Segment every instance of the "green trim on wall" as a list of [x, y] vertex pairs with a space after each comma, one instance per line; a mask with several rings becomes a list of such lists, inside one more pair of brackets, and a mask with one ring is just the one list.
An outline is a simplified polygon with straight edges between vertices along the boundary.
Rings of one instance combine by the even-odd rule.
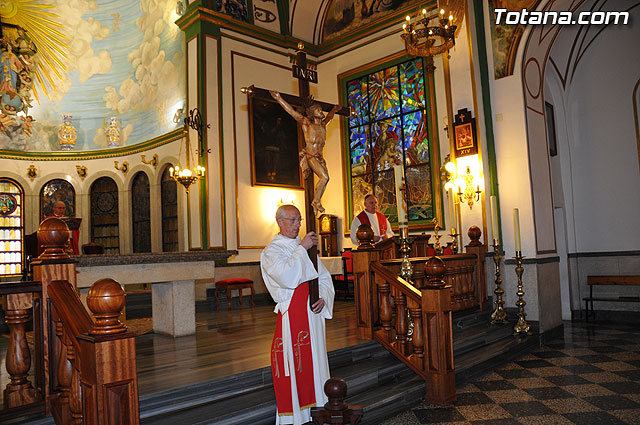
[[[187, 39], [201, 30], [190, 29], [200, 22], [208, 22], [219, 28], [223, 28], [241, 33], [282, 48], [296, 50], [299, 40], [291, 36], [291, 31], [289, 25], [289, 5], [287, 0], [276, 0], [280, 17], [287, 17], [280, 20], [281, 34], [235, 19], [225, 14], [220, 13], [202, 6], [190, 7], [175, 23], [186, 33]], [[380, 31], [397, 26], [399, 36], [401, 23], [407, 13], [414, 13], [421, 8], [425, 7], [429, 9], [436, 7], [436, 0], [431, 0], [424, 4], [412, 4], [392, 13], [386, 15], [382, 18], [348, 33], [327, 42], [316, 45], [305, 41], [305, 49], [308, 54], [316, 57], [327, 54], [338, 48], [355, 42]], [[348, 53], [347, 49], [343, 54]]]
[[130, 155], [150, 150], [180, 139], [182, 134], [182, 126], [165, 134], [141, 143], [133, 145], [110, 149], [102, 149], [98, 150], [70, 152], [66, 151], [36, 152], [26, 152], [20, 151], [0, 150], [0, 158], [37, 161], [72, 160], [83, 160], [119, 157]]
[[502, 235], [499, 192], [498, 183], [495, 138], [493, 126], [493, 114], [491, 104], [489, 69], [486, 47], [483, 2], [474, 4], [474, 17], [476, 25], [476, 37], [477, 41], [481, 87], [484, 121], [486, 130], [487, 152], [489, 171], [491, 194], [496, 196], [498, 212], [498, 224], [499, 240], [503, 241]]
[[[205, 73], [205, 63], [206, 51], [205, 34], [199, 33], [197, 40], [197, 49], [198, 54], [197, 67], [197, 79], [198, 85], [197, 89], [198, 97], [197, 106], [202, 116], [203, 122], [202, 134], [201, 138], [198, 142], [198, 164], [208, 169], [204, 152], [208, 151], [208, 144], [205, 117], [208, 112], [206, 108]], [[205, 250], [209, 248], [208, 231], [208, 184], [209, 177], [208, 174], [204, 178], [199, 180], [199, 202], [201, 234], [201, 247]], [[210, 23], [206, 23], [202, 27], [206, 26]]]
[[[221, 209], [222, 209], [221, 213], [224, 239], [223, 240], [223, 246], [226, 250], [228, 245], [226, 210], [226, 181], [225, 177], [224, 144], [224, 122], [222, 118], [223, 105], [224, 101], [223, 95], [222, 72], [223, 74], [222, 60], [217, 60], [218, 72], [218, 102], [219, 106], [218, 111], [218, 122], [219, 127], [218, 132], [219, 136], [221, 172]], [[217, 46], [218, 58], [222, 58], [222, 51], [221, 40], [218, 39]]]
[[281, 35], [289, 36], [291, 35], [289, 23], [289, 0], [276, 0], [278, 11], [280, 23], [280, 27]]

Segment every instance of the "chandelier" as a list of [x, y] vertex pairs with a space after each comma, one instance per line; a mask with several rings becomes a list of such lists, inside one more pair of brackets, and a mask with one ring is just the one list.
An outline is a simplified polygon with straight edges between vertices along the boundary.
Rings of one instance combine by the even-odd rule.
[[[202, 119], [199, 110], [196, 108], [188, 112], [190, 115], [184, 118], [183, 140], [185, 141], [185, 148], [186, 168], [181, 168], [179, 162], [177, 166], [169, 168], [170, 177], [185, 187], [187, 194], [189, 193], [190, 186], [198, 180], [204, 177], [205, 173], [205, 168], [199, 165], [196, 165], [196, 161], [193, 161], [194, 165], [192, 169], [191, 164], [192, 161], [191, 156], [192, 155], [188, 130], [189, 127], [197, 131], [199, 143], [201, 141], [202, 135]], [[183, 110], [179, 110], [174, 117], [174, 122], [179, 122]], [[178, 157], [178, 161], [180, 161], [182, 146], [182, 140]]]
[[[455, 45], [455, 33], [457, 26], [453, 24], [453, 16], [451, 13], [445, 18], [445, 9], [440, 9], [439, 15], [435, 16], [427, 16], [426, 7], [412, 19], [410, 15], [406, 17], [406, 21], [403, 25], [403, 32], [401, 36], [405, 43], [405, 48], [408, 53], [415, 56], [421, 56], [431, 58], [446, 52]], [[431, 21], [437, 19], [439, 24], [430, 26]]]

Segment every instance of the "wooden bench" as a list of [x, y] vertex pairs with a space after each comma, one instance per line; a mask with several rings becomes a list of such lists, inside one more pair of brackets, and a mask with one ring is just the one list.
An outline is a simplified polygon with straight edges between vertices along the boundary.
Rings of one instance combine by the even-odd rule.
[[[590, 293], [589, 297], [584, 297], [586, 312], [586, 320], [589, 321], [589, 315], [595, 316], [593, 305], [593, 301], [620, 302], [629, 302], [640, 303], [640, 296], [599, 297], [594, 297], [593, 292], [593, 287], [597, 286], [614, 285], [619, 286], [640, 285], [640, 275], [605, 275], [603, 276], [588, 276], [588, 284], [590, 288]], [[591, 303], [591, 312], [589, 312], [589, 303]]]

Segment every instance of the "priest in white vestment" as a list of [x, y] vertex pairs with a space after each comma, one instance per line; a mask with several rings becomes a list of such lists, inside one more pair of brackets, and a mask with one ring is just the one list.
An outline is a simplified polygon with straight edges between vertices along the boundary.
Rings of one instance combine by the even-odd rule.
[[377, 211], [378, 201], [374, 194], [368, 194], [364, 199], [364, 203], [365, 209], [354, 218], [350, 231], [351, 240], [355, 246], [359, 246], [356, 236], [357, 229], [362, 224], [369, 224], [374, 232], [373, 242], [376, 244], [394, 236], [391, 226], [387, 218], [381, 213]]
[[[276, 211], [276, 220], [280, 231], [263, 251], [261, 255], [261, 270], [266, 287], [277, 305], [274, 311], [278, 316], [275, 334], [271, 350], [271, 362], [277, 406], [276, 425], [283, 424], [301, 425], [310, 421], [310, 407], [322, 406], [328, 401], [324, 392], [324, 384], [330, 377], [326, 346], [325, 319], [332, 319], [334, 292], [331, 276], [319, 260], [317, 272], [307, 254], [307, 249], [317, 244], [318, 238], [315, 232], [310, 232], [301, 239], [298, 235], [302, 219], [299, 211], [294, 205], [283, 205]], [[309, 307], [309, 281], [318, 277], [319, 300]]]

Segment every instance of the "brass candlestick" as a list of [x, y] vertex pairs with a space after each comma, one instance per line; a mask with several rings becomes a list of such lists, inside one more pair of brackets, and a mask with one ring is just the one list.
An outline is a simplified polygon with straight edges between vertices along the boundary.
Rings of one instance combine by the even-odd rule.
[[459, 235], [457, 232], [455, 227], [453, 227], [449, 236], [451, 237], [451, 247], [453, 255], [458, 253], [458, 245], [457, 238]]
[[508, 324], [507, 314], [503, 307], [504, 303], [503, 296], [505, 291], [501, 287], [502, 282], [500, 268], [500, 263], [503, 257], [501, 254], [499, 242], [494, 239], [494, 245], [493, 243], [494, 251], [493, 259], [495, 266], [495, 280], [496, 288], [494, 291], [496, 298], [495, 303], [496, 307], [494, 311], [491, 315], [491, 325], [502, 324]]
[[411, 251], [411, 245], [415, 238], [408, 238], [408, 229], [405, 223], [400, 223], [400, 236], [401, 234], [400, 242], [395, 241], [400, 245], [400, 252], [403, 256], [400, 272], [399, 276], [408, 282], [413, 285], [413, 283], [411, 279], [413, 274], [413, 268], [411, 264], [409, 259], [409, 255]]
[[439, 225], [438, 220], [434, 218], [433, 222], [435, 223], [434, 232], [434, 240], [435, 238], [434, 247], [435, 255], [438, 256], [438, 255], [442, 255], [442, 248], [440, 242], [440, 238], [443, 236], [438, 234], [439, 229], [440, 229]]
[[523, 256], [521, 251], [516, 251], [516, 256], [512, 258], [516, 259], [516, 265], [515, 270], [518, 282], [517, 285], [517, 292], [518, 300], [515, 302], [518, 309], [518, 320], [514, 327], [514, 335], [522, 334], [527, 335], [531, 334], [530, 332], [530, 325], [525, 321], [526, 314], [524, 311], [524, 307], [526, 303], [523, 298], [524, 294], [523, 288], [522, 277], [524, 269], [522, 265]]

